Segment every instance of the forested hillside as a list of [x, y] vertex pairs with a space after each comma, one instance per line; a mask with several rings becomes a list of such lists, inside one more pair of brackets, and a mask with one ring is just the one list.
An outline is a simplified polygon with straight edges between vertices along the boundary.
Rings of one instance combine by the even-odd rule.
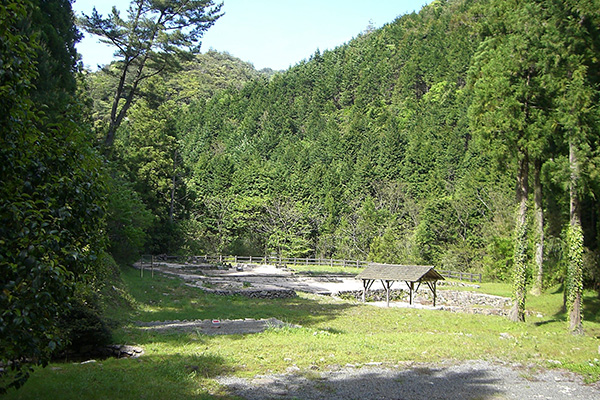
[[[509, 319], [524, 321], [526, 293], [561, 282], [571, 333], [582, 333], [583, 286], [600, 289], [599, 180], [600, 0], [436, 0], [417, 13], [402, 16], [378, 30], [369, 30], [333, 50], [316, 53], [287, 71], [258, 70], [230, 55], [212, 51], [199, 55], [201, 36], [221, 17], [222, 4], [207, 0], [136, 0], [125, 14], [73, 16], [70, 0], [9, 0], [0, 5], [0, 394], [24, 383], [35, 365], [45, 365], [62, 352], [107, 343], [111, 335], [101, 307], [120, 290], [118, 265], [127, 266], [143, 253], [220, 254], [330, 257], [407, 264], [432, 264], [440, 269], [481, 272], [486, 280], [511, 280], [515, 300]], [[74, 46], [81, 36], [78, 27], [114, 45], [117, 61], [94, 73], [83, 71]]]
[[[571, 219], [568, 130], [581, 132], [579, 207], [585, 242], [583, 257], [588, 283], [597, 280], [598, 218], [598, 180], [594, 169], [598, 137], [597, 88], [597, 8], [582, 2], [545, 5], [532, 2], [454, 0], [433, 2], [418, 13], [402, 16], [378, 30], [363, 33], [332, 51], [316, 52], [306, 61], [268, 77], [229, 56], [215, 53], [187, 64], [184, 71], [148, 81], [117, 134], [113, 152], [119, 178], [149, 215], [139, 228], [148, 232], [143, 251], [155, 253], [203, 253], [335, 257], [399, 263], [427, 263], [446, 269], [481, 272], [489, 279], [507, 279], [512, 276], [518, 203], [517, 179], [527, 164], [527, 226], [523, 254], [527, 280], [537, 275], [535, 248], [543, 249], [543, 279], [562, 282], [567, 266], [566, 229]], [[110, 75], [101, 72], [89, 76], [98, 115], [102, 115], [101, 81]], [[579, 97], [585, 109], [570, 122], [566, 121], [568, 96]], [[533, 204], [543, 209], [543, 248], [540, 244]], [[534, 203], [534, 185], [540, 198]]]

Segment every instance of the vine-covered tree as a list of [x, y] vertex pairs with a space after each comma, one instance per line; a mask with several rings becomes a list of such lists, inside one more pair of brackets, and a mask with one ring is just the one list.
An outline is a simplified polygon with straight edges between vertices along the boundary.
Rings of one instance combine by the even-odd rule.
[[476, 57], [471, 77], [473, 81], [473, 102], [470, 109], [472, 130], [481, 138], [490, 142], [495, 149], [497, 157], [516, 163], [516, 198], [518, 206], [514, 235], [513, 273], [514, 295], [514, 304], [509, 317], [515, 321], [525, 321], [525, 301], [527, 288], [528, 240], [528, 198], [530, 190], [529, 175], [530, 159], [544, 147], [544, 138], [548, 131], [549, 110], [547, 103], [548, 95], [545, 83], [546, 67], [550, 52], [545, 38], [544, 25], [539, 22], [544, 17], [543, 8], [535, 2], [498, 1], [494, 10], [498, 13], [496, 18], [491, 17], [490, 35], [482, 44]]
[[198, 53], [200, 48], [200, 40], [204, 32], [210, 28], [221, 15], [222, 3], [217, 5], [211, 0], [133, 0], [129, 6], [127, 19], [122, 18], [119, 11], [114, 6], [110, 15], [104, 17], [94, 8], [91, 16], [83, 15], [78, 22], [85, 31], [100, 37], [101, 41], [114, 47], [118, 62], [116, 70], [118, 82], [114, 91], [110, 113], [109, 125], [106, 129], [104, 142], [107, 147], [112, 146], [116, 131], [122, 122], [139, 90], [140, 83], [148, 78], [164, 71], [178, 67], [180, 61]]
[[568, 153], [569, 177], [569, 221], [567, 229], [566, 253], [567, 257], [566, 295], [569, 318], [569, 331], [574, 334], [583, 334], [582, 313], [582, 306], [584, 267], [583, 257], [584, 249], [584, 233], [582, 225], [582, 201], [585, 197], [586, 189], [591, 186], [590, 177], [597, 167], [592, 161], [597, 148], [599, 135], [598, 126], [599, 116], [597, 107], [599, 78], [597, 73], [599, 62], [597, 56], [600, 46], [598, 23], [600, 19], [600, 12], [593, 2], [575, 1], [556, 2], [554, 12], [555, 18], [552, 25], [558, 61], [553, 78], [558, 88], [556, 99], [556, 116], [563, 133], [563, 141]]

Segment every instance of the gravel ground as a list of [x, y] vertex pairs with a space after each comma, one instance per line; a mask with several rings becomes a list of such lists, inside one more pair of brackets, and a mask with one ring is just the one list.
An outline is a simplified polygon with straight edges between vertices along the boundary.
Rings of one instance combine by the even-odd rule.
[[600, 399], [600, 384], [585, 385], [578, 375], [558, 369], [529, 368], [514, 364], [493, 363], [484, 361], [470, 361], [462, 363], [422, 364], [406, 365], [390, 368], [375, 366], [333, 368], [326, 372], [312, 370], [306, 371], [295, 370], [289, 373], [260, 376], [249, 379], [228, 376], [218, 378], [219, 383], [227, 387], [232, 394], [248, 400], [279, 399], [301, 399], [306, 400], [329, 399], [333, 400], [434, 399], [454, 399], [491, 400], [512, 399], [593, 400]]
[[295, 325], [287, 324], [275, 318], [257, 320], [248, 318], [249, 319], [227, 320], [185, 320], [145, 322], [137, 322], [136, 325], [142, 329], [151, 330], [162, 332], [178, 331], [183, 332], [197, 332], [209, 335], [220, 335], [249, 334], [262, 332], [270, 328], [278, 328], [286, 326], [291, 327], [298, 327]]

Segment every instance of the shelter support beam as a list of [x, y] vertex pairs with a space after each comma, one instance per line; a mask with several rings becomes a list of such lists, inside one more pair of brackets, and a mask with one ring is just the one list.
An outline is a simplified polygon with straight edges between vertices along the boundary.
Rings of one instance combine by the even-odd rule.
[[390, 299], [390, 292], [393, 281], [389, 280], [381, 280], [383, 286], [386, 291], [386, 299], [387, 307], [389, 307]]
[[433, 296], [433, 304], [434, 308], [436, 306], [437, 290], [437, 282], [435, 281], [428, 281], [426, 282], [432, 292]]
[[362, 302], [365, 303], [366, 301], [366, 294], [373, 284], [375, 280], [363, 279], [363, 285]]

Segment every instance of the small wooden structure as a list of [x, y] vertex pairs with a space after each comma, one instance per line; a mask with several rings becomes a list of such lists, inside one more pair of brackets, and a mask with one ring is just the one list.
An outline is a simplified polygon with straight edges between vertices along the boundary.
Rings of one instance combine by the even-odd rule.
[[394, 281], [404, 281], [407, 285], [409, 289], [409, 303], [412, 304], [413, 300], [413, 292], [417, 291], [423, 281], [433, 293], [433, 305], [436, 306], [436, 285], [438, 280], [444, 280], [443, 276], [436, 271], [433, 266], [405, 265], [377, 264], [371, 264], [355, 278], [363, 280], [363, 294], [362, 299], [365, 303], [366, 294], [376, 280], [380, 280], [386, 291], [386, 301], [389, 308], [389, 296], [391, 287]]

